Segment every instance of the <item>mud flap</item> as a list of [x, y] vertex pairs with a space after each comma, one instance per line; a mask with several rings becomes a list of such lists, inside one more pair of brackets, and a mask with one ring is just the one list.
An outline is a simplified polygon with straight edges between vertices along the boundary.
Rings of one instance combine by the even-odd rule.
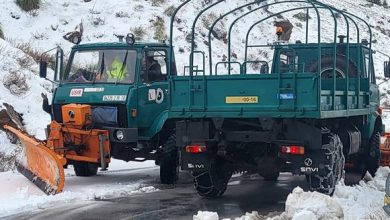
[[19, 139], [22, 145], [23, 149], [22, 154], [18, 159], [17, 166], [17, 170], [47, 194], [53, 195], [62, 192], [64, 185], [65, 180], [63, 167], [66, 163], [66, 159], [57, 154], [45, 146], [45, 144], [26, 134], [12, 127], [8, 126], [4, 126], [4, 128], [15, 134]]
[[182, 154], [180, 155], [181, 161], [181, 170], [196, 171], [204, 171], [209, 169], [210, 167], [210, 160], [207, 154], [203, 153], [199, 154], [192, 154], [185, 152], [183, 150], [179, 152]]

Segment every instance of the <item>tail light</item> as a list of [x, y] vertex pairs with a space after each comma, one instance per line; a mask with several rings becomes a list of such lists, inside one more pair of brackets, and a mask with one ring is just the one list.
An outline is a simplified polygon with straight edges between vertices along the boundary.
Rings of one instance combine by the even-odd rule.
[[305, 152], [305, 148], [302, 146], [298, 146], [292, 145], [294, 146], [282, 146], [281, 148], [281, 152], [286, 154], [303, 155]]
[[195, 144], [191, 145], [187, 145], [186, 148], [186, 152], [189, 153], [196, 154], [206, 152], [206, 147], [207, 146], [198, 144]]

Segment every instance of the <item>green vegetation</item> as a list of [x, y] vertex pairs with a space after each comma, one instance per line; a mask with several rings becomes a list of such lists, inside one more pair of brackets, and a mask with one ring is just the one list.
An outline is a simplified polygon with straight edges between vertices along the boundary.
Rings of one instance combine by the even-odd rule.
[[134, 34], [135, 38], [135, 39], [139, 41], [143, 39], [146, 34], [146, 32], [145, 28], [144, 28], [140, 26], [138, 27], [136, 27], [132, 29], [132, 33]]
[[154, 39], [159, 41], [163, 41], [167, 39], [167, 37], [165, 27], [165, 23], [163, 19], [159, 17], [157, 17], [157, 18], [154, 22], [153, 20], [154, 35]]
[[41, 0], [16, 0], [15, 3], [23, 10], [27, 12], [29, 12], [33, 10], [39, 9], [40, 8]]
[[173, 5], [169, 6], [169, 7], [165, 9], [164, 14], [167, 16], [171, 17], [175, 11], [176, 9], [177, 8]]
[[152, 6], [160, 6], [166, 2], [166, 0], [152, 0]]
[[0, 25], [0, 38], [3, 39], [4, 39], [4, 32], [3, 32], [1, 24]]
[[306, 19], [311, 19], [310, 15], [309, 18], [306, 13], [300, 12], [300, 13], [293, 15], [293, 17], [303, 22], [304, 21], [308, 20]]

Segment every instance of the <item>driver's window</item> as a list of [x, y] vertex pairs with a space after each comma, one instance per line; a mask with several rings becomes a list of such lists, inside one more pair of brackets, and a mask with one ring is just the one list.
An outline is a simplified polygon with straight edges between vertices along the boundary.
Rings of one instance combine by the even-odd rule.
[[166, 51], [162, 50], [147, 50], [149, 51], [145, 51], [143, 58], [142, 72], [141, 76], [142, 82], [153, 82], [166, 81], [167, 79], [167, 74]]

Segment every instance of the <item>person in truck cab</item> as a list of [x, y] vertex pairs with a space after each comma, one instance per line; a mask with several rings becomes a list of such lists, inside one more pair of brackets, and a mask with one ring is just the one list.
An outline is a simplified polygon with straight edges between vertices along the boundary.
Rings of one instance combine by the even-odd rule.
[[128, 71], [126, 67], [123, 65], [123, 61], [117, 56], [113, 61], [110, 67], [106, 72], [106, 73], [108, 77], [108, 81], [121, 81], [128, 75]]
[[150, 51], [148, 52], [147, 53], [145, 59], [145, 68], [147, 71], [143, 74], [142, 79], [143, 77], [143, 81], [158, 81], [161, 79], [162, 75], [161, 66], [157, 60], [155, 60], [154, 56], [154, 52]]

